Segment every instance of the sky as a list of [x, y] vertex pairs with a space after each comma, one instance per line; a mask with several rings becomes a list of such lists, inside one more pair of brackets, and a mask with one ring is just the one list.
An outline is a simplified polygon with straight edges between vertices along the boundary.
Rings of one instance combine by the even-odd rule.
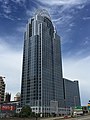
[[78, 80], [79, 82], [81, 101], [82, 105], [87, 105], [88, 102], [90, 98], [90, 0], [0, 0], [0, 76], [5, 76], [6, 90], [6, 92], [10, 92], [12, 95], [12, 100], [16, 93], [20, 91], [21, 83], [22, 57], [23, 53], [24, 33], [27, 21], [34, 15], [38, 8], [39, 9], [46, 9], [49, 13], [51, 17], [52, 21], [55, 26], [57, 30], [58, 35], [60, 35], [61, 39], [62, 56], [63, 76], [65, 78], [72, 80]]

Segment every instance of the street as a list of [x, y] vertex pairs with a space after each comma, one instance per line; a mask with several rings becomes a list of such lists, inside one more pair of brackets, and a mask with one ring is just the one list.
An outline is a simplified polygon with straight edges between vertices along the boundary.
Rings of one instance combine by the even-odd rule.
[[[90, 120], [90, 115], [86, 116], [83, 116], [75, 118], [71, 118], [67, 120]], [[66, 119], [65, 118], [65, 120], [66, 120]]]
[[38, 120], [90, 120], [90, 115], [86, 115], [88, 116], [82, 116], [74, 118], [72, 118], [64, 119], [63, 117], [59, 117], [49, 118], [43, 118], [45, 119], [41, 118], [42, 119], [39, 118]]

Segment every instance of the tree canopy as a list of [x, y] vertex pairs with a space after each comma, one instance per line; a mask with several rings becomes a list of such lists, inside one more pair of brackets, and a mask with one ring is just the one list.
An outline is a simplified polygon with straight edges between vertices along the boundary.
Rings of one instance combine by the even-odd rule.
[[21, 111], [20, 114], [21, 117], [28, 117], [33, 115], [31, 114], [35, 114], [31, 111], [33, 110], [28, 106], [24, 106]]

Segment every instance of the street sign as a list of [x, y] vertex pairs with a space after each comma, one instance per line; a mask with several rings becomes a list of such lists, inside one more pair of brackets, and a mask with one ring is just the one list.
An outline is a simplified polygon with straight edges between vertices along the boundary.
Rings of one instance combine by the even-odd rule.
[[73, 109], [82, 110], [82, 106], [77, 106]]

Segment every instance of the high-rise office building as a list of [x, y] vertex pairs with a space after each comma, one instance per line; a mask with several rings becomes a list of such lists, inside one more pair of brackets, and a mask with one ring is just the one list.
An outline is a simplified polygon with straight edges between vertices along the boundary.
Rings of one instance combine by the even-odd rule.
[[63, 85], [62, 72], [62, 68], [61, 51], [60, 38], [55, 29], [52, 23], [50, 16], [46, 10], [38, 10], [33, 17], [28, 22], [26, 26], [26, 31], [24, 35], [24, 44], [23, 59], [22, 76], [21, 95], [21, 106], [28, 105], [34, 110], [34, 109], [39, 113], [48, 112], [50, 108], [51, 103], [53, 103], [57, 104], [58, 107], [64, 107], [64, 102]]
[[65, 107], [72, 107], [81, 106], [80, 98], [79, 87], [79, 82], [77, 81], [73, 81], [63, 78], [64, 82], [64, 97]]
[[4, 102], [5, 89], [5, 85], [4, 80], [3, 78], [5, 77], [0, 76], [0, 103]]

